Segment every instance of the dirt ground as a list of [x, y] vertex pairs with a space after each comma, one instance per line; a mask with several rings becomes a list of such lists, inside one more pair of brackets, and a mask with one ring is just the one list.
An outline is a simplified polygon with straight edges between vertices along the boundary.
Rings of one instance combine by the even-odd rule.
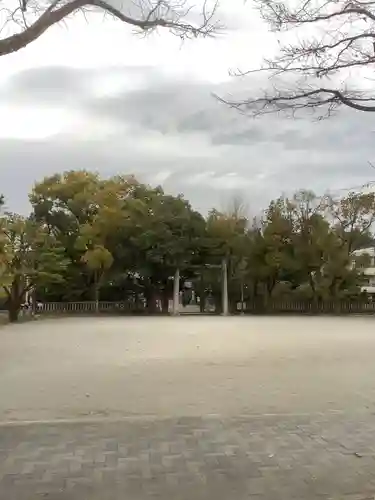
[[329, 411], [355, 412], [375, 409], [375, 317], [323, 317], [197, 317], [172, 318], [85, 318], [53, 320], [6, 326], [0, 332], [0, 421], [72, 419], [137, 416], [164, 417], [214, 415], [302, 414], [323, 413]]
[[204, 317], [192, 316], [175, 318], [87, 318], [46, 320], [6, 326], [0, 330], [0, 491], [6, 500], [149, 500], [159, 498], [166, 500], [369, 500], [375, 498], [375, 317]]

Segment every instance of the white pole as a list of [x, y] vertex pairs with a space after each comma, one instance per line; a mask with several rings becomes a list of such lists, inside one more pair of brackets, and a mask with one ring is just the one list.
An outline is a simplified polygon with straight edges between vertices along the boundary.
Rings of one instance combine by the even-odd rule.
[[223, 309], [222, 313], [225, 317], [229, 314], [228, 309], [228, 283], [227, 266], [227, 262], [225, 258], [222, 261], [222, 309]]
[[179, 268], [176, 268], [173, 285], [173, 315], [177, 315], [179, 314], [180, 296], [180, 273]]

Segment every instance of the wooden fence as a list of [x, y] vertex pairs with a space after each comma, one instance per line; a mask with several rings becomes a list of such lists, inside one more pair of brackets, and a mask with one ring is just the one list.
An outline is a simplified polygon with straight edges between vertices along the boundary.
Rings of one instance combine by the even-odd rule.
[[124, 314], [128, 314], [140, 312], [140, 313], [145, 311], [145, 307], [142, 303], [138, 305], [131, 302], [108, 302], [101, 301], [97, 303], [94, 301], [84, 301], [80, 302], [49, 302], [39, 305], [37, 312], [41, 314], [45, 313], [50, 314], [90, 314], [101, 313]]
[[[375, 314], [375, 302], [355, 301], [328, 301], [317, 303], [305, 300], [277, 300], [269, 302], [267, 305], [256, 301], [245, 302], [241, 308], [241, 303], [237, 303], [234, 313], [257, 314], [367, 314]], [[41, 304], [37, 310], [37, 314], [70, 314], [74, 315], [85, 314], [136, 314], [145, 314], [147, 310], [144, 304], [136, 304], [133, 302], [101, 302], [87, 301], [85, 302], [50, 302]], [[179, 312], [184, 313], [184, 308], [181, 308]], [[157, 309], [161, 310], [161, 306]]]
[[[247, 302], [244, 306], [244, 310], [245, 314], [319, 314], [375, 314], [375, 302], [369, 302], [356, 300], [328, 301], [316, 302], [309, 300], [275, 300], [265, 304], [257, 302]], [[237, 311], [241, 311], [241, 304], [237, 304]]]

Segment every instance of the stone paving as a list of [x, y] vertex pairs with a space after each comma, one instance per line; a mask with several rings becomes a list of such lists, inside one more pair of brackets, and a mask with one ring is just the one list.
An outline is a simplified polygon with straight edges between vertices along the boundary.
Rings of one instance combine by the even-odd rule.
[[350, 415], [331, 414], [323, 416], [294, 416], [242, 417], [223, 420], [217, 417], [198, 418], [126, 420], [115, 422], [40, 424], [2, 427], [0, 434], [0, 497], [9, 500], [34, 500], [38, 499], [61, 500], [139, 500], [155, 498], [166, 500], [190, 500], [211, 499], [215, 500], [274, 499], [337, 499], [358, 500], [373, 499], [375, 494], [375, 419], [373, 415]]
[[245, 319], [203, 320], [190, 318], [161, 320], [49, 322], [5, 328], [0, 334], [0, 500], [207, 500], [308, 500], [369, 500], [375, 498], [375, 339], [375, 321], [351, 318], [342, 320], [288, 319]]

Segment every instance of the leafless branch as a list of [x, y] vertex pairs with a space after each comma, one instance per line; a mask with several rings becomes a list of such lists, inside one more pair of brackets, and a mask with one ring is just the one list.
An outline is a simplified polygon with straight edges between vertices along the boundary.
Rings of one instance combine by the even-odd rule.
[[[252, 73], [264, 72], [273, 88], [262, 95], [254, 95], [242, 100], [222, 97], [222, 101], [239, 110], [256, 115], [267, 113], [289, 112], [293, 115], [300, 110], [309, 110], [323, 118], [329, 116], [343, 105], [359, 111], [375, 112], [375, 91], [366, 91], [360, 79], [365, 79], [362, 70], [372, 70], [375, 63], [375, 1], [347, 0], [303, 0], [295, 7], [290, 7], [289, 0], [254, 0], [262, 17], [276, 33], [295, 30], [296, 35], [294, 41], [286, 43], [279, 42], [280, 48], [278, 54], [273, 58], [264, 60], [264, 65], [254, 70], [237, 72], [237, 76], [245, 77], [251, 82]], [[352, 77], [357, 75], [358, 84], [355, 89], [349, 82], [348, 75]], [[304, 28], [305, 25], [312, 25], [313, 30]], [[281, 78], [283, 82], [282, 89], [280, 82]], [[332, 81], [338, 82], [335, 86]]]
[[217, 99], [233, 108], [244, 112], [249, 111], [255, 116], [278, 112], [289, 112], [293, 115], [300, 109], [310, 110], [315, 113], [319, 108], [324, 108], [323, 114], [318, 114], [318, 119], [320, 119], [331, 116], [341, 104], [360, 111], [375, 112], [375, 97], [361, 97], [359, 93], [344, 93], [334, 89], [324, 88], [322, 87], [312, 90], [305, 89], [285, 91], [282, 92], [275, 89], [273, 93], [265, 94], [261, 97], [240, 101], [224, 99], [216, 95]]
[[[18, 6], [13, 9], [2, 10], [8, 14], [5, 23], [14, 22], [22, 29], [20, 31], [7, 37], [0, 39], [0, 56], [15, 52], [23, 48], [40, 37], [52, 26], [66, 19], [72, 14], [79, 11], [96, 10], [101, 10], [118, 20], [135, 28], [144, 33], [148, 33], [159, 28], [167, 29], [182, 39], [198, 37], [213, 36], [222, 29], [216, 18], [218, 6], [218, 1], [208, 10], [207, 5], [207, 0], [204, 0], [199, 23], [192, 23], [188, 22], [190, 9], [185, 0], [140, 0], [139, 9], [141, 15], [137, 18], [125, 13], [105, 0], [53, 0], [47, 7], [43, 4], [43, 0], [17, 0]], [[27, 22], [31, 16], [32, 22]]]

